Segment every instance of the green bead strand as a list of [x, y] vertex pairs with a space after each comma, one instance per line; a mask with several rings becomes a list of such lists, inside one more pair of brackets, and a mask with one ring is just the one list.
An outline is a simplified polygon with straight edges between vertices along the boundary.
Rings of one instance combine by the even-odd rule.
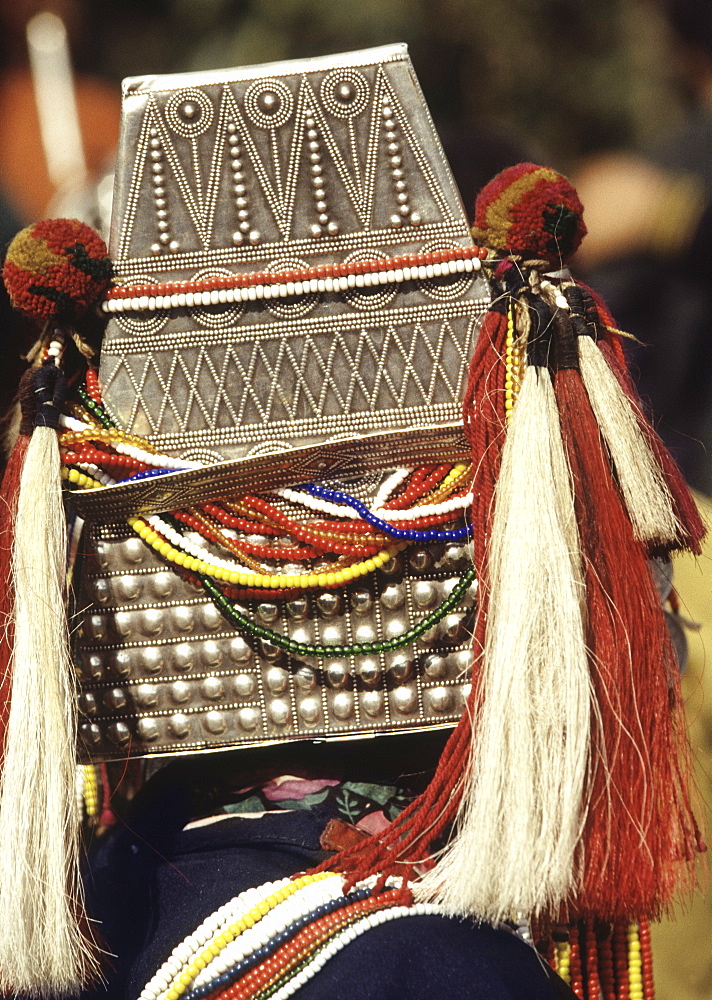
[[224, 595], [210, 578], [203, 576], [199, 577], [203, 588], [219, 610], [236, 628], [253, 636], [265, 640], [293, 655], [317, 657], [332, 655], [365, 655], [395, 650], [407, 645], [419, 638], [456, 606], [475, 579], [475, 569], [470, 569], [460, 579], [448, 598], [434, 611], [429, 614], [419, 623], [396, 638], [374, 642], [331, 646], [298, 642], [286, 636], [256, 624], [234, 606]]
[[77, 389], [77, 393], [83, 405], [99, 422], [105, 429], [113, 428], [116, 426], [103, 407], [94, 400], [81, 385]]

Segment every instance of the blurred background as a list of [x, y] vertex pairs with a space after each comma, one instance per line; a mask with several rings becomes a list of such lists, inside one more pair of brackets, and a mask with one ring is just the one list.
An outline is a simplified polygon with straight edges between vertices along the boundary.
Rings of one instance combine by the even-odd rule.
[[[573, 267], [608, 298], [620, 326], [632, 333], [631, 360], [658, 418], [658, 427], [696, 490], [712, 495], [712, 0], [281, 0], [0, 0], [0, 249], [24, 225], [50, 215], [73, 215], [107, 229], [114, 152], [118, 135], [120, 80], [125, 76], [222, 67], [329, 53], [398, 41], [406, 42], [470, 215], [477, 189], [503, 167], [527, 158], [567, 172], [579, 188], [590, 232]], [[712, 997], [712, 920], [699, 900], [675, 924], [662, 927], [656, 943], [658, 1000], [700, 1000]], [[702, 702], [704, 647], [695, 638], [687, 684], [702, 793], [711, 799], [712, 715]], [[22, 367], [19, 357], [32, 339], [0, 300], [6, 349], [0, 392], [2, 410], [9, 405]], [[710, 553], [697, 564], [682, 564], [683, 614], [710, 622]]]

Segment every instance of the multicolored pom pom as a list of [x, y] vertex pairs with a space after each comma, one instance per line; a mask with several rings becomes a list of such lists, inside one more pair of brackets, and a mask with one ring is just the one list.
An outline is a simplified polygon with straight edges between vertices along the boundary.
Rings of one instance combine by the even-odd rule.
[[472, 232], [475, 241], [492, 249], [521, 255], [527, 259], [542, 259], [559, 268], [578, 248], [587, 231], [583, 219], [583, 207], [574, 188], [565, 177], [552, 169], [529, 163], [522, 163], [504, 170], [485, 186], [478, 195], [475, 205], [475, 217]]
[[38, 321], [56, 320], [73, 323], [80, 319], [101, 298], [111, 280], [111, 264], [104, 241], [92, 228], [77, 220], [58, 219], [43, 221], [25, 228], [13, 240], [9, 246], [3, 270], [3, 277], [11, 302], [15, 308]]

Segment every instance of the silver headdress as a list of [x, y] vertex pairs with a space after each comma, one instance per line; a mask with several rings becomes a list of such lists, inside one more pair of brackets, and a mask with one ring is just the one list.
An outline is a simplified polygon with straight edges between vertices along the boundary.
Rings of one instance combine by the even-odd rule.
[[[110, 299], [99, 372], [106, 407], [119, 426], [196, 470], [88, 494], [79, 508], [89, 517], [77, 604], [82, 625], [75, 646], [81, 681], [82, 732], [90, 758], [186, 750], [280, 739], [395, 731], [457, 721], [468, 682], [472, 591], [426, 635], [394, 652], [293, 658], [267, 640], [246, 641], [207, 600], [115, 521], [119, 513], [154, 513], [217, 495], [293, 485], [313, 480], [348, 482], [348, 491], [371, 503], [389, 469], [432, 461], [463, 460], [470, 454], [462, 432], [461, 401], [479, 321], [489, 302], [488, 287], [464, 250], [473, 248], [466, 217], [403, 45], [346, 55], [223, 72], [128, 80], [123, 87], [123, 122], [110, 247], [118, 288], [139, 289], [130, 297]], [[342, 593], [317, 589], [286, 601], [254, 601], [245, 609], [258, 622], [297, 641], [351, 648], [404, 632], [443, 603], [467, 564], [467, 544], [417, 544]], [[218, 293], [215, 284], [260, 273], [261, 283]], [[170, 303], [170, 287], [183, 284], [205, 289]], [[303, 562], [288, 568], [293, 575], [315, 571]], [[344, 271], [340, 278], [317, 276], [335, 265]]]

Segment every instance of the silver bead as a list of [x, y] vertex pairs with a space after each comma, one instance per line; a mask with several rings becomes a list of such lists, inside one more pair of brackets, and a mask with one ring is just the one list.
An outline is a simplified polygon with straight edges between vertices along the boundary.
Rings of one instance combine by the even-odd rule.
[[286, 607], [288, 616], [292, 619], [297, 620], [302, 620], [306, 618], [308, 614], [308, 603], [307, 599], [302, 597], [288, 601]]
[[95, 723], [85, 723], [80, 726], [80, 731], [82, 738], [87, 745], [96, 746], [101, 742], [101, 732], [98, 725]]
[[201, 617], [204, 628], [210, 631], [215, 631], [220, 627], [223, 621], [221, 614], [214, 605], [211, 603], [205, 605], [201, 611]]
[[298, 688], [303, 691], [312, 691], [316, 686], [316, 676], [314, 671], [312, 668], [305, 666], [301, 666], [295, 675], [295, 681]]
[[184, 672], [188, 672], [193, 669], [195, 658], [195, 652], [193, 646], [187, 643], [182, 643], [173, 647], [173, 663], [174, 669]]
[[116, 580], [117, 591], [121, 599], [132, 601], [137, 599], [141, 592], [142, 588], [142, 578], [132, 575], [123, 575]]
[[158, 724], [155, 719], [146, 717], [138, 720], [137, 727], [137, 734], [140, 739], [145, 742], [152, 742], [158, 739], [160, 732]]
[[381, 675], [381, 669], [379, 661], [371, 658], [361, 660], [357, 665], [356, 671], [362, 682], [369, 687], [373, 687], [379, 682]]
[[176, 583], [178, 578], [172, 572], [157, 572], [149, 578], [149, 586], [155, 596], [160, 600], [164, 600], [170, 597], [174, 591]]
[[176, 713], [170, 717], [168, 724], [168, 729], [175, 738], [182, 739], [189, 735], [191, 726], [190, 718], [183, 713]]
[[224, 685], [222, 679], [216, 676], [208, 676], [201, 682], [200, 689], [203, 697], [210, 700], [217, 700], [223, 697], [224, 693]]
[[170, 687], [170, 695], [172, 700], [177, 704], [183, 704], [189, 701], [191, 697], [191, 685], [184, 681], [180, 680], [172, 683]]
[[227, 730], [227, 721], [224, 713], [216, 710], [211, 710], [205, 714], [201, 720], [205, 729], [213, 735], [221, 735]]
[[417, 696], [414, 688], [402, 686], [395, 689], [392, 694], [392, 699], [395, 706], [398, 711], [404, 714], [411, 714], [417, 708]]
[[333, 712], [336, 717], [341, 720], [346, 720], [354, 714], [354, 700], [353, 695], [349, 692], [340, 692], [334, 696], [333, 705]]
[[131, 732], [127, 724], [123, 722], [116, 722], [108, 727], [107, 734], [110, 740], [115, 744], [122, 747], [127, 745], [131, 739]]
[[142, 708], [149, 708], [157, 704], [158, 696], [158, 690], [155, 684], [139, 684], [135, 690], [135, 699], [137, 704]]
[[102, 676], [104, 667], [102, 656], [93, 652], [92, 654], [83, 657], [83, 672], [93, 679], [98, 679]]
[[445, 658], [436, 654], [431, 654], [424, 659], [424, 670], [427, 676], [436, 679], [445, 677], [447, 673], [447, 662]]
[[78, 698], [78, 707], [82, 715], [87, 716], [92, 716], [96, 715], [97, 709], [97, 703], [95, 695], [93, 692], [86, 691], [81, 693]]
[[284, 654], [280, 647], [274, 644], [270, 641], [266, 639], [260, 639], [260, 647], [262, 656], [268, 661], [275, 662], [283, 659]]
[[94, 581], [92, 589], [94, 601], [101, 604], [105, 604], [109, 600], [110, 594], [110, 588], [107, 580], [101, 578]]
[[144, 671], [151, 674], [155, 674], [165, 670], [165, 666], [164, 653], [162, 649], [157, 647], [145, 647], [141, 653], [142, 664]]
[[164, 630], [164, 622], [165, 614], [161, 609], [153, 608], [149, 608], [144, 611], [141, 617], [141, 631], [148, 636], [156, 636], [162, 634]]
[[458, 614], [449, 614], [444, 618], [440, 624], [440, 631], [443, 637], [447, 642], [456, 643], [462, 642], [468, 634], [463, 622], [462, 616]]
[[111, 669], [112, 673], [121, 678], [128, 678], [132, 675], [133, 657], [132, 652], [127, 650], [120, 650], [115, 653], [111, 665]]
[[227, 649], [230, 655], [230, 659], [237, 663], [246, 663], [252, 656], [252, 651], [245, 641], [241, 636], [235, 636], [235, 638], [230, 640], [230, 644]]
[[414, 666], [412, 659], [402, 654], [395, 657], [388, 665], [388, 673], [397, 683], [401, 683], [408, 679], [412, 675]]
[[251, 674], [239, 673], [234, 678], [234, 685], [236, 694], [240, 697], [247, 697], [251, 696], [255, 689], [256, 684], [256, 680]]
[[333, 688], [341, 688], [347, 684], [350, 676], [346, 665], [338, 661], [335, 661], [328, 664], [326, 671], [326, 676], [328, 684]]
[[194, 626], [194, 615], [193, 608], [188, 606], [178, 606], [173, 609], [171, 615], [175, 628], [180, 632], [188, 632], [193, 630]]
[[444, 713], [449, 712], [453, 709], [455, 699], [453, 691], [447, 687], [439, 686], [426, 690], [424, 698], [427, 707], [438, 713]]
[[383, 694], [379, 691], [368, 691], [363, 693], [361, 700], [364, 712], [371, 718], [377, 718], [383, 714], [384, 705], [383, 698]]
[[268, 704], [268, 714], [271, 720], [275, 725], [282, 726], [287, 724], [290, 718], [290, 708], [287, 702], [282, 699], [275, 699]]
[[201, 652], [201, 658], [206, 667], [215, 668], [221, 665], [223, 658], [223, 652], [221, 644], [213, 640], [208, 640], [202, 643]]
[[409, 554], [409, 562], [412, 569], [418, 572], [422, 572], [431, 568], [433, 561], [433, 555], [429, 550], [423, 549], [416, 549]]
[[422, 609], [429, 609], [434, 607], [437, 602], [437, 594], [436, 585], [430, 581], [417, 581], [414, 585], [412, 589], [413, 600], [418, 607]]
[[313, 724], [317, 722], [320, 716], [321, 707], [319, 701], [315, 698], [305, 698], [298, 704], [298, 710], [299, 714], [305, 723], [309, 724]]
[[402, 584], [391, 584], [382, 591], [380, 597], [381, 602], [388, 610], [395, 610], [403, 606], [405, 598], [404, 589]]
[[370, 591], [365, 589], [360, 589], [352, 592], [350, 596], [350, 604], [353, 611], [358, 614], [368, 614], [372, 607], [373, 603], [373, 597]]
[[340, 596], [332, 591], [327, 591], [318, 595], [316, 602], [318, 608], [322, 615], [326, 617], [331, 617], [337, 614], [341, 611], [341, 601]]
[[257, 608], [257, 615], [263, 621], [269, 624], [273, 623], [279, 618], [279, 610], [276, 604], [265, 602], [261, 602]]
[[375, 642], [377, 637], [375, 626], [373, 622], [370, 620], [356, 626], [354, 632], [354, 636], [356, 643], [361, 644]]
[[272, 667], [268, 669], [265, 678], [265, 683], [270, 692], [274, 694], [280, 694], [287, 690], [289, 675], [285, 669], [278, 667]]

